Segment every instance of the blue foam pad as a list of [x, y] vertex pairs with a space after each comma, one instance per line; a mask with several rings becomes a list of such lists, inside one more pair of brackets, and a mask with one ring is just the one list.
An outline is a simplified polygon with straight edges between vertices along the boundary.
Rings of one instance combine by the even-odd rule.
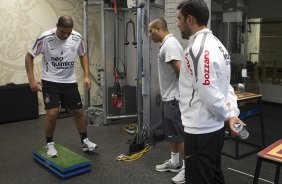
[[91, 161], [66, 148], [61, 145], [57, 144], [55, 146], [59, 154], [59, 157], [51, 158], [47, 157], [46, 150], [45, 146], [34, 150], [33, 152], [33, 156], [35, 160], [36, 161], [52, 171], [53, 172], [59, 176], [64, 179], [67, 178], [86, 172], [91, 171]]

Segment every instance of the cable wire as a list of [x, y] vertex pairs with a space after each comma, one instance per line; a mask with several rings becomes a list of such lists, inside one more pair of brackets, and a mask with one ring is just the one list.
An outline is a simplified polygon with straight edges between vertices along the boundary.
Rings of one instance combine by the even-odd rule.
[[151, 149], [151, 146], [147, 145], [142, 151], [135, 153], [131, 155], [125, 155], [123, 154], [119, 155], [116, 159], [116, 161], [133, 161], [138, 159]]

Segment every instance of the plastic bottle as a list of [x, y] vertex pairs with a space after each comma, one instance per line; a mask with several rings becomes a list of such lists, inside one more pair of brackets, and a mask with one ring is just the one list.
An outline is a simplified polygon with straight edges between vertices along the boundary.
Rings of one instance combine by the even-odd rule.
[[239, 136], [243, 139], [247, 139], [249, 137], [249, 133], [245, 127], [246, 126], [242, 126], [244, 125], [237, 123], [239, 124], [235, 124], [235, 128], [238, 132]]

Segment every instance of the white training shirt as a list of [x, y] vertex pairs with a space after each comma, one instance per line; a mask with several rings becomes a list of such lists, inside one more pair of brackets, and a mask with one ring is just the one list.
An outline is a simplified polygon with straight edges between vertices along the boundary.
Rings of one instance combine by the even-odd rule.
[[[227, 51], [223, 45], [212, 33], [209, 29], [203, 29], [190, 37], [187, 50], [184, 52], [185, 58], [181, 65], [179, 82], [180, 94], [180, 106], [182, 122], [184, 126], [184, 131], [191, 134], [200, 134], [214, 132], [224, 127], [224, 121], [232, 117], [239, 115], [239, 110], [237, 107], [237, 97], [235, 94], [233, 89], [230, 84], [230, 57]], [[193, 60], [191, 55], [190, 48], [194, 56], [197, 57], [198, 53], [200, 52], [198, 61]], [[205, 33], [206, 35], [206, 39], [204, 43], [202, 53], [200, 50], [202, 43]], [[230, 103], [230, 109], [228, 106]]]
[[57, 27], [44, 32], [37, 39], [33, 46], [29, 49], [29, 53], [34, 57], [40, 54], [43, 54], [42, 63], [42, 79], [48, 81], [60, 83], [76, 83], [76, 76], [74, 70], [74, 66], [76, 55], [82, 56], [85, 55], [85, 52], [83, 40], [80, 34], [76, 31], [72, 31], [70, 36], [65, 40], [60, 40], [56, 34]]
[[164, 101], [170, 101], [174, 99], [179, 100], [179, 91], [178, 78], [172, 66], [169, 62], [173, 60], [177, 60], [182, 61], [183, 48], [182, 47], [179, 42], [172, 34], [168, 34], [164, 39], [160, 46], [161, 47], [159, 52], [158, 61], [158, 70], [159, 78], [160, 90], [163, 102]]

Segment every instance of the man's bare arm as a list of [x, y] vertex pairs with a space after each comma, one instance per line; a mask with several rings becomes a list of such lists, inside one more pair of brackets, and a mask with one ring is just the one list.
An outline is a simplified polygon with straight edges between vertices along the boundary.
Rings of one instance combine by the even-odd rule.
[[84, 74], [84, 86], [86, 89], [90, 89], [91, 87], [91, 82], [89, 78], [89, 68], [88, 59], [86, 55], [82, 56], [80, 56], [80, 60], [82, 68], [83, 68]]
[[177, 60], [173, 60], [170, 62], [177, 76], [178, 78], [179, 76], [180, 68], [181, 64], [181, 61]]
[[27, 53], [25, 59], [25, 68], [27, 73], [28, 79], [30, 86], [31, 90], [35, 92], [37, 91], [41, 91], [41, 83], [35, 79], [34, 74], [33, 67], [34, 69], [34, 57], [29, 53]]

